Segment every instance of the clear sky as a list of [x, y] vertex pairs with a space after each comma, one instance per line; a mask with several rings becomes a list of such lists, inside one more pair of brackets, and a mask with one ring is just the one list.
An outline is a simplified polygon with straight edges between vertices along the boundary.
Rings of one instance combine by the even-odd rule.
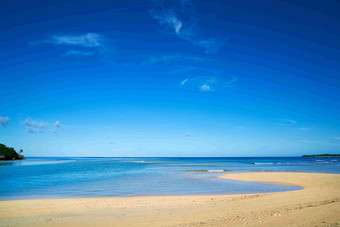
[[0, 142], [18, 149], [23, 149], [26, 156], [291, 156], [313, 153], [340, 153], [340, 2], [335, 0], [323, 1], [257, 1], [249, 0], [229, 1], [225, 0], [211, 1], [184, 0], [170, 1], [131, 1], [95, 0], [29, 1], [1, 0], [0, 8]]

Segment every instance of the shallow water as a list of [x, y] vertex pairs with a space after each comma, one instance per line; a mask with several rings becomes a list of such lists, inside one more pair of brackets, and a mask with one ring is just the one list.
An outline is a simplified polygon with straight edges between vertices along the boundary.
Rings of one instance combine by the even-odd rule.
[[168, 195], [209, 194], [252, 193], [284, 191], [300, 189], [298, 187], [246, 182], [241, 182], [215, 178], [220, 175], [237, 172], [278, 171], [309, 172], [340, 173], [340, 158], [336, 157], [328, 158], [221, 158], [50, 158], [37, 157], [16, 161], [0, 161], [0, 200], [47, 198], [61, 198], [95, 196], [127, 196]]

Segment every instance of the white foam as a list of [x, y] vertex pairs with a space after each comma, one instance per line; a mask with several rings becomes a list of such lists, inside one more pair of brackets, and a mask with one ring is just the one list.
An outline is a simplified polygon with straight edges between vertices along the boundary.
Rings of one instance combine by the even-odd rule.
[[275, 164], [273, 163], [253, 163], [256, 164]]
[[214, 173], [219, 172], [224, 172], [224, 170], [207, 170], [207, 172], [216, 172]]

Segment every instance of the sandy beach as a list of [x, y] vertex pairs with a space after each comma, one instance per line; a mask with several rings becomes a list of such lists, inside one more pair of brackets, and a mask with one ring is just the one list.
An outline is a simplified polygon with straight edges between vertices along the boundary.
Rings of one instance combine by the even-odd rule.
[[304, 187], [300, 190], [283, 192], [256, 194], [220, 195], [188, 196], [163, 196], [119, 198], [99, 198], [51, 199], [0, 201], [0, 226], [248, 226], [340, 226], [340, 175], [334, 174], [304, 173], [293, 173], [274, 172], [270, 173], [253, 173], [227, 174], [220, 177], [232, 180], [266, 182], [289, 185], [294, 185]]

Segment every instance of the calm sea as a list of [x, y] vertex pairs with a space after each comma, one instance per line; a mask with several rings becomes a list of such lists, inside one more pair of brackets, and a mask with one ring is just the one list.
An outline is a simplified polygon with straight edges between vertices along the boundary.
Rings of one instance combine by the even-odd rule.
[[221, 179], [217, 179], [218, 175], [239, 172], [276, 171], [340, 173], [340, 158], [304, 158], [298, 157], [266, 158], [68, 158], [60, 158], [32, 157], [26, 160], [14, 161], [0, 161], [0, 200], [25, 199], [48, 198], [62, 198], [96, 196], [124, 196], [173, 195], [250, 193], [271, 192], [300, 189], [298, 187], [288, 186], [281, 186], [261, 183], [243, 182]]

